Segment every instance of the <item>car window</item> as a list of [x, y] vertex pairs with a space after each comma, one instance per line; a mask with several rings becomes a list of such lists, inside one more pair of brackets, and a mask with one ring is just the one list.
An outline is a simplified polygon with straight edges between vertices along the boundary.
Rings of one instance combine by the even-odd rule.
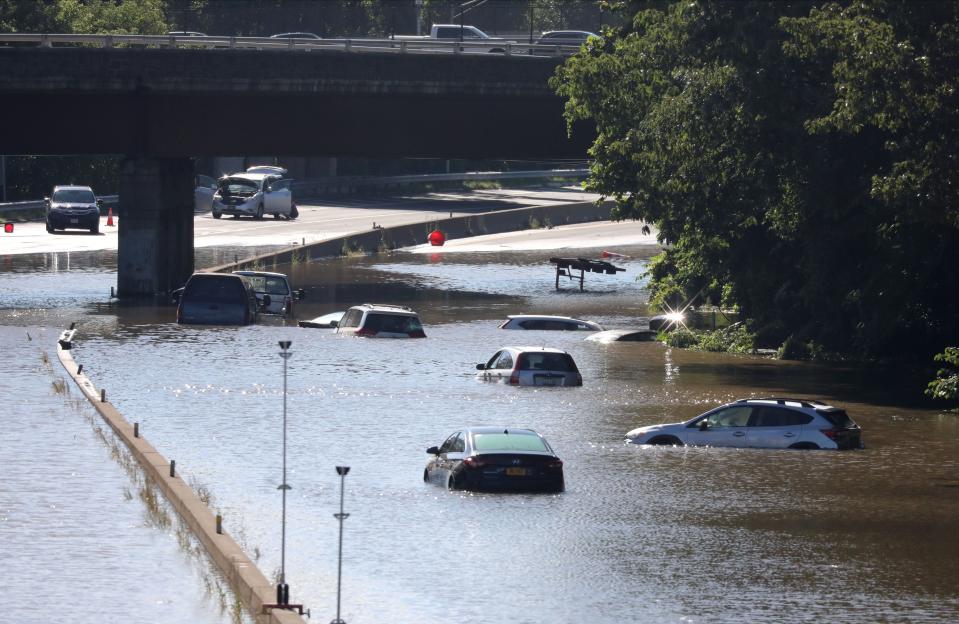
[[383, 313], [369, 313], [364, 323], [364, 329], [381, 332], [396, 333], [408, 333], [416, 331], [422, 331], [422, 327], [417, 317], [404, 315], [399, 315]]
[[241, 196], [250, 196], [258, 192], [259, 188], [257, 183], [249, 180], [230, 178], [229, 179], [221, 180], [219, 184], [219, 191], [222, 196], [236, 195]]
[[66, 203], [94, 203], [96, 199], [94, 194], [91, 190], [83, 189], [61, 189], [53, 193], [52, 201]]
[[351, 327], [358, 327], [362, 317], [362, 310], [351, 309], [344, 315], [338, 325], [340, 327], [350, 328]]
[[245, 288], [242, 280], [225, 276], [220, 277], [213, 277], [191, 278], [188, 282], [183, 295], [183, 301], [196, 301], [228, 303], [242, 302], [246, 297]]
[[526, 451], [549, 452], [548, 448], [539, 436], [529, 434], [505, 433], [495, 432], [497, 433], [473, 433], [473, 446], [478, 451]]
[[835, 410], [823, 411], [818, 412], [835, 426], [842, 428], [854, 427], [855, 423], [844, 410], [834, 409]]
[[446, 439], [439, 449], [440, 453], [444, 453], [451, 452], [454, 446], [456, 439], [461, 433], [458, 432], [451, 435]]
[[753, 408], [752, 419], [749, 426], [762, 427], [782, 427], [799, 426], [807, 424], [812, 421], [812, 416], [798, 411], [769, 406], [758, 406]]
[[519, 355], [519, 370], [543, 370], [563, 372], [579, 372], [571, 356], [565, 353], [537, 352], [526, 352]]
[[277, 180], [270, 183], [270, 185], [273, 191], [289, 190], [292, 180], [288, 179], [281, 180]]
[[709, 428], [724, 427], [743, 427], [747, 426], [753, 408], [748, 406], [736, 406], [721, 410], [712, 414], [708, 418]]
[[450, 452], [465, 452], [465, 434], [461, 432], [462, 433], [457, 434], [453, 442]]
[[512, 355], [507, 351], [503, 351], [493, 366], [493, 368], [498, 369], [512, 369], [514, 363]]

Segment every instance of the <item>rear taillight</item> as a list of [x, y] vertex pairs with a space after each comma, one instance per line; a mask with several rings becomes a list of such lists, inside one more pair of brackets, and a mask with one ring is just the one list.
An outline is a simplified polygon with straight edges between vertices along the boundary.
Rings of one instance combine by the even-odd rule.
[[835, 440], [838, 433], [838, 430], [834, 428], [828, 429], [822, 429], [819, 431], [832, 440]]
[[408, 336], [411, 338], [425, 338], [426, 336], [425, 332], [422, 330], [415, 330], [408, 332]]
[[484, 467], [486, 464], [486, 462], [476, 457], [468, 457], [463, 460], [463, 464], [466, 468], [471, 469], [478, 469]]
[[356, 333], [357, 336], [374, 337], [378, 333], [374, 330], [363, 328], [364, 329], [359, 329]]
[[515, 370], [511, 373], [509, 380], [509, 384], [513, 385], [517, 385], [520, 383], [520, 379], [519, 372]]
[[546, 468], [549, 470], [562, 470], [563, 465], [563, 461], [559, 459], [554, 459], [546, 464]]

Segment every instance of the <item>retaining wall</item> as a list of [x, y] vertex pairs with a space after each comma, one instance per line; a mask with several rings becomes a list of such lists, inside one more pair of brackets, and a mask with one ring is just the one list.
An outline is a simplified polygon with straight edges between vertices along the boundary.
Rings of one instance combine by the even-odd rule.
[[427, 243], [427, 236], [434, 228], [446, 233], [447, 240], [523, 230], [535, 227], [545, 227], [608, 220], [613, 202], [605, 202], [599, 206], [591, 201], [566, 204], [518, 208], [473, 215], [443, 218], [432, 221], [374, 229], [289, 248], [205, 269], [212, 272], [246, 269], [267, 264], [301, 262], [353, 253], [367, 253], [385, 251]]
[[263, 605], [276, 602], [276, 589], [234, 540], [225, 532], [217, 534], [216, 517], [191, 488], [178, 476], [170, 476], [170, 462], [141, 436], [134, 435], [134, 428], [79, 369], [69, 349], [63, 346], [70, 343], [68, 339], [58, 344], [58, 356], [64, 368], [104, 420], [124, 443], [152, 481], [159, 486], [164, 495], [204, 547], [214, 563], [228, 581], [241, 602], [258, 624], [303, 624], [304, 620], [294, 612], [285, 610], [264, 610]]

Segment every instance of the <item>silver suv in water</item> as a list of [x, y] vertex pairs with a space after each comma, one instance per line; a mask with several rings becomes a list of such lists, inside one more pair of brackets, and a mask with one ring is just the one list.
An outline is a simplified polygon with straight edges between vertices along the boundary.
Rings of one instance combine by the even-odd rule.
[[764, 398], [760, 399], [743, 399], [723, 405], [682, 423], [654, 425], [637, 428], [625, 434], [627, 441], [635, 444], [804, 449], [857, 449], [862, 447], [861, 429], [843, 410], [818, 401], [783, 398]]
[[336, 326], [336, 333], [352, 334], [356, 336], [387, 338], [425, 338], [426, 336], [417, 314], [409, 308], [402, 306], [379, 304], [362, 304], [348, 309]]

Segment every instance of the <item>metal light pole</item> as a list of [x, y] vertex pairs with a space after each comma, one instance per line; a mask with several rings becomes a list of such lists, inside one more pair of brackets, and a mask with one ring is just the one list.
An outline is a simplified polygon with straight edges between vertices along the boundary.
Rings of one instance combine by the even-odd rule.
[[350, 470], [350, 466], [336, 466], [336, 473], [341, 476], [341, 485], [340, 512], [333, 515], [339, 522], [339, 541], [338, 564], [337, 595], [337, 608], [336, 617], [330, 624], [347, 624], [340, 618], [341, 594], [342, 551], [343, 539], [343, 522], [349, 515], [343, 511], [344, 503], [345, 477]]
[[286, 494], [291, 488], [287, 483], [286, 459], [287, 439], [286, 433], [287, 425], [287, 361], [292, 354], [289, 350], [292, 341], [279, 341], [279, 345], [282, 350], [279, 355], [283, 358], [283, 436], [282, 483], [278, 488], [282, 493], [281, 547], [281, 567], [279, 583], [277, 587], [277, 605], [289, 605], [289, 588], [285, 576], [285, 548], [286, 526]]

